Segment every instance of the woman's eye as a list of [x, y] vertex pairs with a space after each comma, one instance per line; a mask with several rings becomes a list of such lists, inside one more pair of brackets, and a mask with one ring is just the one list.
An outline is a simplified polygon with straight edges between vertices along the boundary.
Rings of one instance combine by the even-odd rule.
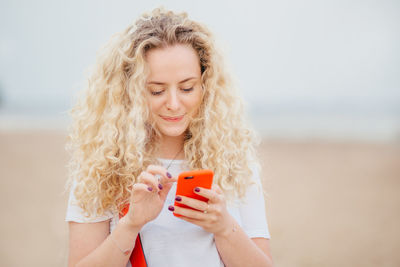
[[159, 95], [164, 91], [162, 90], [158, 91], [151, 91], [151, 94], [154, 95]]
[[184, 89], [186, 88], [181, 89], [185, 92], [189, 92], [193, 90], [193, 86], [192, 88]]

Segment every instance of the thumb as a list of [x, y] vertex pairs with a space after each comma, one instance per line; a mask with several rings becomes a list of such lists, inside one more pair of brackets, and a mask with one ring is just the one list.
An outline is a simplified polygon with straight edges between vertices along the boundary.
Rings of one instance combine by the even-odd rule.
[[169, 182], [164, 184], [163, 187], [163, 189], [159, 191], [160, 199], [161, 197], [162, 201], [166, 201], [165, 200], [170, 190], [173, 185], [173, 183], [177, 180], [176, 178], [172, 178]]

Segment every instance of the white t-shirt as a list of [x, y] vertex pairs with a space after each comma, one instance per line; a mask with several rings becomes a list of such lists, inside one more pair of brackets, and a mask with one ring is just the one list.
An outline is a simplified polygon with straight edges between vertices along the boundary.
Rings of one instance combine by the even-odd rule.
[[[144, 253], [149, 267], [154, 267], [171, 266], [178, 267], [197, 266], [220, 267], [224, 265], [220, 257], [215, 244], [213, 234], [207, 232], [200, 227], [175, 217], [168, 209], [168, 205], [174, 205], [176, 189], [176, 183], [174, 183], [169, 192], [162, 210], [157, 218], [147, 224], [141, 229], [140, 234]], [[251, 238], [260, 237], [269, 239], [270, 236], [266, 219], [265, 207], [260, 178], [258, 172], [254, 172], [253, 178], [256, 183], [250, 186], [247, 191], [245, 199], [240, 201], [238, 200], [233, 203], [227, 203], [228, 212], [232, 215], [247, 235]], [[66, 217], [66, 221], [72, 221], [81, 223], [98, 222], [110, 219], [110, 233], [118, 223], [119, 215], [108, 212], [103, 215], [88, 219], [84, 216], [84, 212], [76, 203], [72, 188], [70, 195]], [[176, 178], [181, 172], [189, 170], [184, 160], [174, 160], [168, 170]], [[170, 164], [171, 160], [167, 159], [159, 159], [165, 168]], [[129, 262], [127, 266], [131, 266]]]

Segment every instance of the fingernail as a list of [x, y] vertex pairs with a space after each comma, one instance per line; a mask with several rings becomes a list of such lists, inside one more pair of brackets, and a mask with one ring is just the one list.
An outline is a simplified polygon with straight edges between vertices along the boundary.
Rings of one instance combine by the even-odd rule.
[[154, 189], [151, 187], [146, 188], [150, 191], [152, 191]]
[[176, 209], [172, 206], [170, 206], [167, 208], [171, 211], [174, 211]]
[[178, 196], [174, 199], [177, 201], [181, 201], [183, 199], [179, 196]]
[[172, 178], [172, 176], [168, 171], [166, 174], [168, 178]]
[[200, 188], [197, 187], [193, 190], [196, 192], [200, 192]]
[[158, 184], [158, 187], [161, 191], [163, 188], [164, 187], [160, 184]]

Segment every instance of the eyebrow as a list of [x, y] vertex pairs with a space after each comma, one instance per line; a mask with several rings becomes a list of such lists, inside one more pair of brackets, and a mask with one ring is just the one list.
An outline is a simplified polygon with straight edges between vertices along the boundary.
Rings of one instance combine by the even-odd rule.
[[[151, 81], [146, 84], [149, 84], [163, 85], [167, 84], [166, 83], [155, 81]], [[195, 77], [191, 77], [187, 78], [179, 82], [179, 84], [186, 82], [193, 79], [198, 79]]]

